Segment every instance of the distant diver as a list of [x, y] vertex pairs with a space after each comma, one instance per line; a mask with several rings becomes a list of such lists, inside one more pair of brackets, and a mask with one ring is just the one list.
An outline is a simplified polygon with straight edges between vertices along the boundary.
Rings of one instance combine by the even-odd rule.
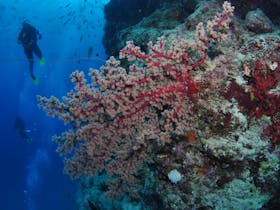
[[14, 127], [19, 133], [20, 137], [28, 143], [31, 143], [32, 141], [32, 140], [29, 136], [28, 134], [30, 131], [26, 129], [25, 125], [22, 119], [17, 115], [14, 123]]
[[89, 46], [88, 51], [88, 58], [90, 59], [92, 55], [93, 51], [93, 47], [91, 46]]
[[43, 65], [45, 62], [40, 49], [37, 44], [37, 35], [40, 40], [42, 37], [41, 33], [34, 27], [27, 22], [28, 21], [23, 21], [22, 26], [22, 28], [18, 36], [18, 43], [23, 45], [24, 51], [24, 52], [29, 62], [29, 69], [30, 75], [35, 84], [39, 83], [38, 82], [38, 80], [35, 76], [33, 71], [34, 61], [33, 57], [33, 53], [40, 59], [39, 63], [41, 64], [39, 65]]

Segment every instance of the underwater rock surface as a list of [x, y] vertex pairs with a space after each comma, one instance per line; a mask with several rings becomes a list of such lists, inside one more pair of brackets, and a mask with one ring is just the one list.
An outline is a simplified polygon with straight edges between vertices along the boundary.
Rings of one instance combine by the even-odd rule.
[[103, 42], [105, 48], [108, 55], [118, 56], [118, 51], [124, 47], [127, 40], [133, 40], [137, 45], [146, 46], [147, 42], [150, 40], [156, 41], [156, 37], [162, 36], [162, 31], [175, 28], [179, 24], [183, 22], [186, 17], [194, 11], [198, 0], [182, 0], [175, 3], [171, 0], [158, 0], [154, 1], [146, 0], [130, 0], [129, 3], [125, 0], [112, 0], [106, 6], [104, 11], [106, 20], [105, 31]]
[[255, 33], [260, 34], [265, 33], [272, 32], [273, 28], [273, 25], [269, 18], [259, 9], [258, 9], [256, 10], [255, 10], [248, 12], [245, 19], [247, 28]]

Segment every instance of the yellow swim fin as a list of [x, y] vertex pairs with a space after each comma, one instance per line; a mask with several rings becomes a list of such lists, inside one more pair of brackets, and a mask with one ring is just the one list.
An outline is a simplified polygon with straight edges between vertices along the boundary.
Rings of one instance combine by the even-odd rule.
[[36, 79], [33, 79], [33, 83], [36, 85], [40, 84], [39, 83], [39, 79], [38, 78], [34, 78]]
[[45, 59], [43, 58], [42, 57], [39, 61], [39, 63], [41, 66], [45, 64]]

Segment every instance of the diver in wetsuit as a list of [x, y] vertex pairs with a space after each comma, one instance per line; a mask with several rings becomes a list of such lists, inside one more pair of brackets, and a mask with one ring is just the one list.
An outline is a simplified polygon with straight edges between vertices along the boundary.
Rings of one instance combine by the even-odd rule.
[[39, 81], [38, 80], [35, 76], [33, 70], [34, 61], [33, 56], [33, 52], [40, 60], [40, 64], [43, 65], [44, 63], [44, 61], [41, 50], [40, 49], [37, 44], [37, 36], [40, 40], [42, 37], [42, 36], [38, 30], [27, 22], [28, 21], [24, 21], [22, 24], [22, 28], [18, 36], [18, 43], [23, 45], [24, 51], [24, 52], [29, 62], [29, 67], [30, 75], [34, 82], [36, 83]]

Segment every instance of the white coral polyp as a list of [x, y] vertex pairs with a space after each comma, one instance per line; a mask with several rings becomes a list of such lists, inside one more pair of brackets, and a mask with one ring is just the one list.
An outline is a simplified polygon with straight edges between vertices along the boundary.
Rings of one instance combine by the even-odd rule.
[[175, 184], [176, 184], [181, 181], [182, 177], [181, 173], [176, 169], [171, 170], [168, 174], [168, 177], [171, 182]]

